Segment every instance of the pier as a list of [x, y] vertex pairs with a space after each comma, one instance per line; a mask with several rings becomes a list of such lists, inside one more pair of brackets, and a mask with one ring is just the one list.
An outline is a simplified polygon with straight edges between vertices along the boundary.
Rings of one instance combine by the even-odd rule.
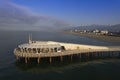
[[27, 44], [19, 45], [19, 48], [15, 48], [14, 50], [14, 54], [15, 54], [17, 60], [19, 60], [19, 58], [23, 58], [25, 59], [25, 63], [28, 63], [29, 59], [34, 58], [36, 58], [36, 60], [38, 64], [40, 63], [42, 58], [49, 58], [49, 62], [52, 63], [52, 58], [57, 57], [59, 57], [61, 63], [64, 59], [64, 56], [70, 56], [71, 62], [74, 55], [76, 55], [80, 57], [81, 58], [85, 57], [83, 58], [97, 57], [101, 57], [106, 53], [108, 53], [107, 56], [115, 57], [115, 56], [119, 57], [118, 56], [120, 57], [120, 46], [100, 46], [86, 45], [80, 44], [66, 43], [58, 42], [50, 41], [46, 42], [34, 41], [29, 41], [29, 43]]

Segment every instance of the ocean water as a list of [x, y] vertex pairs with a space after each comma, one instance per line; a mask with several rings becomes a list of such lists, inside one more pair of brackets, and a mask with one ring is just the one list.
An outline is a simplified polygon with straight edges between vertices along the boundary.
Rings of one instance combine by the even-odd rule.
[[[42, 59], [41, 63], [39, 64], [38, 64], [35, 62], [27, 64], [24, 63], [24, 61], [16, 62], [16, 59], [13, 53], [14, 48], [15, 48], [20, 44], [28, 42], [28, 35], [31, 34], [32, 34], [33, 38], [33, 40], [52, 41], [68, 42], [75, 43], [84, 44], [97, 45], [116, 46], [120, 46], [120, 43], [111, 43], [93, 39], [89, 38], [72, 35], [60, 33], [61, 32], [36, 31], [38, 32], [33, 31], [29, 32], [23, 31], [1, 31], [0, 34], [0, 80], [74, 80], [72, 79], [77, 80], [120, 80], [120, 59], [118, 58], [114, 58], [96, 59], [88, 61], [84, 60], [83, 61], [79, 59], [74, 59], [72, 62], [68, 59], [63, 58], [64, 62], [59, 62], [59, 60], [55, 59], [54, 59], [52, 64], [49, 64], [49, 63], [48, 59]], [[37, 60], [32, 60], [35, 61]]]

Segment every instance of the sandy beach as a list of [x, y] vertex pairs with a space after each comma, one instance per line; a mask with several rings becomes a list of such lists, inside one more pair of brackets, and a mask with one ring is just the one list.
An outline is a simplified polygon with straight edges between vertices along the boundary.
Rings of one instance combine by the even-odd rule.
[[109, 42], [113, 42], [120, 43], [120, 37], [113, 36], [101, 35], [92, 34], [86, 33], [78, 33], [67, 31], [62, 31], [64, 32], [62, 33], [75, 35], [87, 37], [95, 39]]

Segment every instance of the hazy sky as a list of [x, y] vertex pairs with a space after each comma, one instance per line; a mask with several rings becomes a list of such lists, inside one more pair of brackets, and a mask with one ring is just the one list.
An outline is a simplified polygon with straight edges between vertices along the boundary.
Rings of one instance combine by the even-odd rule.
[[46, 15], [56, 17], [67, 21], [71, 23], [80, 25], [83, 24], [113, 24], [120, 23], [120, 0], [11, 0], [15, 3], [21, 5], [26, 6], [32, 10], [34, 12], [41, 13], [39, 14]]
[[0, 29], [9, 29], [9, 28], [9, 26], [12, 26], [10, 29], [22, 29], [27, 30], [29, 26], [29, 29], [33, 29], [38, 30], [36, 29], [53, 28], [59, 28], [71, 26], [78, 25], [82, 25], [101, 24], [119, 24], [120, 22], [120, 0], [0, 0], [0, 27], [1, 25]]

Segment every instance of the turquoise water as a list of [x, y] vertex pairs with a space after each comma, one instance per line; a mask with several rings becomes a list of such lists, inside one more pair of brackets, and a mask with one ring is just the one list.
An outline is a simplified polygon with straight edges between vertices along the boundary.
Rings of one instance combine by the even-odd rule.
[[[120, 59], [118, 58], [113, 58], [99, 59], [95, 59], [88, 61], [79, 59], [75, 59], [71, 62], [69, 59], [63, 58], [64, 62], [59, 62], [59, 60], [55, 59], [52, 64], [49, 64], [49, 63], [48, 59], [42, 59], [41, 64], [34, 63], [25, 64], [24, 61], [18, 62], [17, 63], [13, 52], [14, 48], [18, 46], [19, 44], [28, 42], [28, 34], [31, 33], [32, 33], [33, 37], [33, 40], [43, 40], [47, 41], [50, 40], [64, 42], [69, 42], [83, 44], [101, 45], [105, 45], [110, 46], [119, 45], [120, 47], [120, 43], [111, 43], [100, 41], [97, 40], [84, 37], [77, 36], [65, 34], [54, 32], [35, 32], [13, 31], [1, 31], [0, 34], [0, 80], [74, 80], [72, 79], [79, 80], [119, 80], [120, 78]], [[35, 61], [34, 59], [33, 61]]]

